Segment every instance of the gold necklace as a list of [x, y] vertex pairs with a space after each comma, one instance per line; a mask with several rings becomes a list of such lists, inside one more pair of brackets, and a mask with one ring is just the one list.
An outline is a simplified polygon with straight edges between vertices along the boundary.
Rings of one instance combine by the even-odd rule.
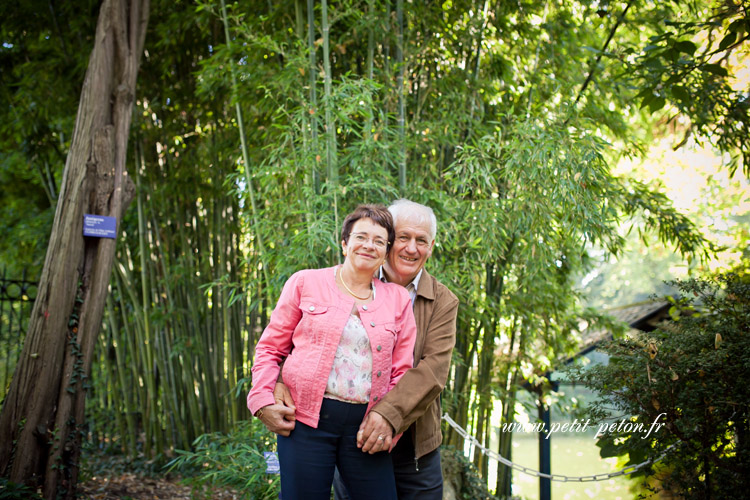
[[338, 275], [340, 280], [342, 284], [349, 294], [356, 298], [356, 299], [364, 301], [365, 300], [369, 299], [372, 293], [372, 288], [370, 287], [369, 293], [364, 297], [360, 297], [357, 295], [348, 287], [343, 278], [343, 273], [341, 268], [339, 268], [339, 272]]

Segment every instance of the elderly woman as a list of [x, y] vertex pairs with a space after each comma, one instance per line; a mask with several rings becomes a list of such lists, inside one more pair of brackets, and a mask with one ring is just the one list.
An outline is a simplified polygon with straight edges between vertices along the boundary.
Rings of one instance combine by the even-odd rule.
[[335, 467], [337, 467], [353, 499], [397, 499], [391, 460], [387, 445], [391, 436], [379, 438], [381, 452], [372, 454], [362, 453], [356, 446], [356, 435], [361, 422], [370, 410], [396, 383], [412, 365], [416, 329], [409, 296], [404, 288], [372, 278], [384, 260], [394, 239], [393, 221], [387, 209], [379, 205], [361, 205], [344, 220], [341, 236], [344, 264], [330, 268], [298, 271], [287, 280], [269, 323], [257, 345], [252, 373], [253, 386], [248, 395], [247, 404], [252, 413], [269, 425], [262, 413], [281, 410], [274, 399], [273, 390], [283, 361], [283, 381], [288, 386], [296, 407], [292, 432], [278, 432], [277, 444], [281, 473], [282, 500], [309, 499], [329, 500]]

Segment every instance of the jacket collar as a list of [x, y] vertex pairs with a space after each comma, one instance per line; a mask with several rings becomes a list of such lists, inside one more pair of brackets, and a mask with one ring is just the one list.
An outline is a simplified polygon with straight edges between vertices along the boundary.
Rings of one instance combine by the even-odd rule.
[[[424, 267], [423, 267], [412, 282], [415, 283], [416, 289], [416, 295], [429, 300], [435, 300], [435, 279], [428, 273]], [[388, 281], [382, 266], [381, 266], [377, 275], [379, 280], [384, 282]]]
[[428, 273], [424, 267], [423, 267], [421, 271], [421, 275], [419, 281], [417, 289], [417, 295], [422, 297], [428, 300], [435, 300], [435, 278]]

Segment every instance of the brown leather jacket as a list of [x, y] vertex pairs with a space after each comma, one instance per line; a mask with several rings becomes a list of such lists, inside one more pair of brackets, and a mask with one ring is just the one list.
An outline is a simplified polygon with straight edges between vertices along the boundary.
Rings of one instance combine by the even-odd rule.
[[424, 270], [420, 279], [414, 306], [414, 314], [417, 326], [417, 336], [414, 352], [414, 368], [410, 369], [390, 392], [372, 409], [384, 417], [393, 427], [396, 433], [404, 432], [410, 425], [417, 459], [438, 448], [442, 442], [440, 394], [444, 388], [450, 368], [452, 351], [455, 344], [457, 311], [459, 302], [456, 296], [445, 286]]

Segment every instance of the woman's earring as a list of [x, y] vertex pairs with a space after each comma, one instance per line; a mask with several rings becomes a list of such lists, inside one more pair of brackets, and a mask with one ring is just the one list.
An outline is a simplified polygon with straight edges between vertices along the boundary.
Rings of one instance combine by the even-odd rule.
[[347, 251], [348, 250], [344, 249], [343, 252], [342, 251], [344, 257], [348, 256], [347, 255]]

